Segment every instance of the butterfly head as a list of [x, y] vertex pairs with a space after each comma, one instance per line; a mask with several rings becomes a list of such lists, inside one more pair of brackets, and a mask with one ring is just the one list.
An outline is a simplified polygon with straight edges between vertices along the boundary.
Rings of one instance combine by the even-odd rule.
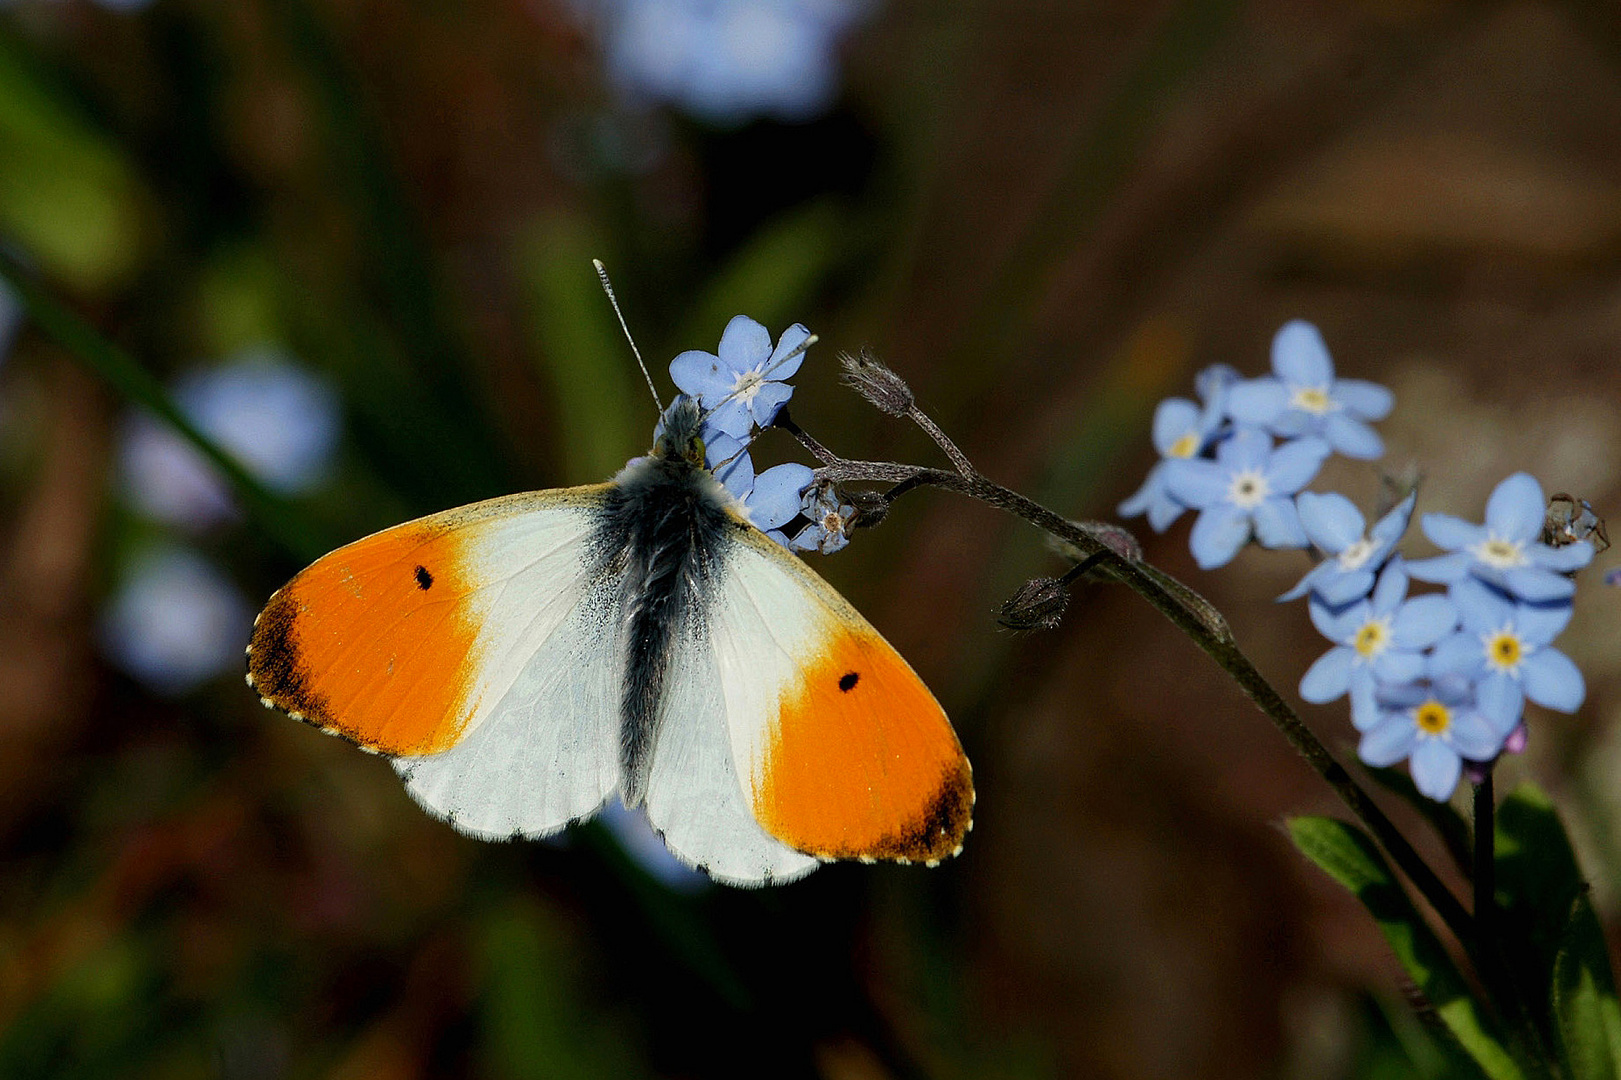
[[705, 465], [705, 446], [702, 436], [703, 412], [695, 399], [684, 394], [676, 397], [664, 411], [655, 432], [654, 457], [667, 461], [680, 460], [701, 467]]

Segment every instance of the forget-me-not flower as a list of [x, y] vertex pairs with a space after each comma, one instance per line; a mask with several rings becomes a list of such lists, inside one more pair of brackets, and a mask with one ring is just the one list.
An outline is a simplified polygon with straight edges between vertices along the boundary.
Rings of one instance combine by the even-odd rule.
[[705, 439], [706, 465], [729, 492], [740, 500], [746, 501], [752, 492], [756, 478], [752, 459], [747, 446], [743, 441], [718, 430]]
[[669, 367], [672, 379], [682, 391], [697, 398], [704, 409], [711, 411], [705, 418], [705, 438], [717, 431], [745, 440], [754, 426], [767, 427], [794, 391], [785, 381], [800, 369], [804, 353], [795, 354], [810, 336], [808, 329], [797, 323], [786, 329], [773, 349], [768, 330], [750, 317], [738, 315], [727, 324], [715, 354], [691, 349], [676, 356]]
[[1364, 762], [1375, 767], [1388, 767], [1408, 758], [1414, 784], [1426, 797], [1443, 802], [1450, 798], [1460, 778], [1463, 760], [1489, 762], [1501, 751], [1505, 737], [1477, 707], [1468, 680], [1443, 676], [1431, 682], [1381, 688], [1379, 720], [1364, 733], [1357, 751]]
[[673, 891], [686, 894], [696, 894], [706, 890], [713, 884], [706, 873], [683, 863], [673, 855], [661, 837], [652, 827], [643, 808], [632, 810], [626, 808], [621, 800], [616, 798], [604, 805], [597, 819], [604, 824], [625, 853], [651, 876]]
[[1171, 495], [1165, 484], [1165, 468], [1168, 462], [1197, 457], [1209, 444], [1226, 418], [1225, 405], [1227, 387], [1237, 380], [1237, 373], [1226, 365], [1214, 365], [1200, 374], [1197, 384], [1205, 403], [1202, 407], [1187, 399], [1176, 397], [1165, 399], [1156, 407], [1152, 428], [1152, 442], [1162, 459], [1153, 466], [1139, 490], [1119, 505], [1118, 512], [1125, 518], [1146, 513], [1150, 526], [1157, 532], [1164, 532], [1187, 508]]
[[789, 546], [789, 540], [780, 530], [800, 513], [803, 493], [814, 482], [814, 472], [809, 467], [795, 463], [784, 463], [769, 468], [757, 476], [745, 504], [750, 520], [758, 529], [785, 546]]
[[1451, 585], [1472, 575], [1522, 600], [1534, 603], [1565, 600], [1574, 594], [1574, 583], [1564, 574], [1587, 566], [1594, 554], [1592, 543], [1582, 540], [1556, 548], [1540, 542], [1547, 506], [1540, 483], [1526, 473], [1515, 473], [1496, 486], [1487, 503], [1484, 525], [1477, 525], [1446, 514], [1424, 514], [1421, 527], [1429, 539], [1449, 554], [1409, 563], [1409, 573], [1418, 580]]
[[803, 492], [800, 513], [811, 522], [789, 542], [790, 549], [797, 551], [815, 551], [824, 555], [832, 554], [844, 548], [849, 543], [849, 532], [855, 511], [854, 506], [844, 501], [835, 487], [830, 484], [814, 484]]
[[145, 552], [132, 564], [100, 617], [99, 635], [104, 651], [116, 665], [160, 694], [182, 694], [226, 670], [238, 668], [252, 629], [253, 610], [239, 590], [209, 559], [187, 547], [165, 547]]
[[1309, 604], [1312, 621], [1324, 636], [1337, 644], [1313, 664], [1300, 683], [1300, 696], [1307, 701], [1321, 705], [1350, 693], [1353, 725], [1359, 730], [1369, 730], [1379, 719], [1375, 693], [1380, 685], [1414, 682], [1426, 673], [1425, 650], [1445, 638], [1457, 626], [1458, 616], [1447, 595], [1436, 593], [1405, 599], [1409, 582], [1398, 558], [1382, 571], [1370, 597], [1337, 612], [1314, 599]]
[[1330, 556], [1306, 574], [1296, 586], [1278, 598], [1282, 601], [1294, 600], [1310, 591], [1331, 607], [1338, 607], [1369, 595], [1377, 573], [1407, 529], [1416, 500], [1416, 492], [1408, 495], [1364, 534], [1365, 518], [1349, 499], [1337, 493], [1321, 494], [1303, 491], [1295, 499], [1301, 523], [1311, 543]]
[[1271, 360], [1274, 374], [1236, 384], [1228, 393], [1228, 411], [1237, 423], [1257, 425], [1285, 438], [1313, 435], [1323, 439], [1337, 452], [1350, 458], [1373, 459], [1383, 455], [1383, 441], [1367, 423], [1385, 418], [1393, 407], [1393, 394], [1386, 388], [1365, 380], [1335, 378], [1331, 356], [1317, 327], [1300, 319], [1285, 324], [1274, 337]]
[[1216, 460], [1180, 459], [1166, 462], [1165, 481], [1171, 496], [1200, 513], [1191, 533], [1190, 545], [1198, 565], [1205, 570], [1227, 564], [1252, 535], [1266, 548], [1305, 547], [1308, 542], [1292, 497], [1314, 477], [1329, 452], [1328, 444], [1317, 438], [1295, 439], [1273, 448], [1272, 438], [1259, 429], [1242, 427], [1216, 445]]
[[1474, 683], [1481, 707], [1505, 736], [1519, 723], [1526, 699], [1560, 712], [1573, 713], [1585, 698], [1585, 684], [1580, 671], [1566, 655], [1549, 645], [1570, 622], [1573, 608], [1569, 603], [1517, 604], [1506, 595], [1472, 577], [1465, 577], [1449, 589], [1460, 616], [1463, 629], [1437, 644], [1430, 666], [1435, 673], [1458, 675]]
[[[239, 355], [220, 367], [189, 373], [174, 386], [176, 406], [206, 435], [241, 462], [245, 469], [274, 491], [290, 496], [307, 492], [324, 480], [339, 438], [339, 398], [326, 381], [271, 350], [257, 349]], [[126, 424], [119, 452], [123, 487], [137, 509], [157, 521], [194, 529], [204, 529], [229, 519], [237, 513], [226, 482], [214, 466], [187, 441], [154, 417], [139, 412]]]

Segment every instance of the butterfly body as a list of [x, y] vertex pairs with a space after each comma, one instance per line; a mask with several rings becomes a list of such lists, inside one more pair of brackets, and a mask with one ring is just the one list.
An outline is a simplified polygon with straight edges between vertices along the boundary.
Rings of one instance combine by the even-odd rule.
[[547, 835], [593, 813], [617, 793], [628, 806], [642, 805], [674, 854], [730, 884], [755, 885], [792, 880], [831, 858], [933, 862], [959, 851], [974, 801], [969, 765], [941, 708], [893, 648], [822, 579], [752, 525], [740, 503], [705, 469], [698, 408], [678, 402], [667, 414], [652, 455], [634, 460], [608, 484], [512, 496], [437, 514], [367, 537], [316, 562], [274, 595], [255, 627], [247, 676], [267, 704], [391, 758], [415, 800], [465, 833], [491, 839]]

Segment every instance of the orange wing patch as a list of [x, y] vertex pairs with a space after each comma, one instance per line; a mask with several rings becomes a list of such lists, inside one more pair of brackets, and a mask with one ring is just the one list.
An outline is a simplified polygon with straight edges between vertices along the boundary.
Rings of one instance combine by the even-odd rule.
[[822, 858], [935, 862], [957, 853], [970, 826], [974, 795], [969, 764], [941, 707], [905, 661], [873, 629], [834, 623], [816, 657], [784, 694], [779, 720], [771, 734], [754, 800], [754, 815], [766, 831], [789, 846]]
[[431, 518], [391, 528], [334, 551], [311, 565], [275, 594], [256, 622], [249, 651], [249, 682], [267, 702], [304, 721], [341, 734], [367, 748], [395, 755], [423, 755], [445, 750], [457, 741], [470, 713], [474, 644], [478, 629], [466, 599], [471, 589], [463, 577], [457, 533]]

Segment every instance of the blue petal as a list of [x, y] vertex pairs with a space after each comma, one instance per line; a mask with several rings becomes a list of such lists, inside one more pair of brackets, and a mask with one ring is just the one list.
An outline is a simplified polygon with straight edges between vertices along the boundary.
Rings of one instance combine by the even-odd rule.
[[1320, 549], [1330, 554], [1337, 555], [1362, 538], [1365, 528], [1365, 518], [1349, 499], [1338, 493], [1319, 494], [1312, 492], [1301, 492], [1296, 500], [1300, 521], [1311, 542]]
[[1382, 439], [1371, 427], [1346, 413], [1339, 412], [1328, 415], [1323, 425], [1323, 435], [1334, 450], [1346, 457], [1361, 460], [1375, 460], [1384, 454]]
[[1536, 566], [1518, 566], [1502, 572], [1501, 576], [1504, 586], [1514, 595], [1528, 602], [1539, 603], [1563, 600], [1572, 596], [1575, 590], [1574, 582], [1570, 579]]
[[1541, 706], [1572, 714], [1582, 703], [1585, 697], [1585, 684], [1579, 669], [1567, 656], [1558, 650], [1549, 648], [1536, 651], [1522, 661], [1521, 671], [1525, 695]]
[[1508, 477], [1495, 488], [1487, 503], [1485, 518], [1486, 527], [1501, 538], [1516, 541], [1532, 541], [1540, 535], [1545, 518], [1547, 507], [1540, 484], [1528, 474], [1521, 472]]
[[1150, 526], [1157, 532], [1163, 533], [1187, 508], [1170, 496], [1168, 492], [1164, 492], [1149, 506], [1147, 515]]
[[1334, 380], [1334, 370], [1329, 352], [1318, 328], [1305, 320], [1292, 320], [1284, 325], [1274, 336], [1271, 352], [1272, 370], [1289, 384], [1311, 387], [1327, 387]]
[[1394, 545], [1407, 531], [1416, 500], [1416, 492], [1412, 492], [1376, 522], [1368, 534], [1380, 547], [1387, 548]]
[[1385, 418], [1391, 411], [1394, 401], [1394, 394], [1384, 386], [1366, 380], [1354, 379], [1338, 379], [1335, 383], [1330, 396], [1347, 412], [1360, 420], [1375, 421]]
[[1228, 563], [1249, 538], [1251, 527], [1249, 516], [1231, 506], [1217, 505], [1201, 511], [1190, 534], [1190, 548], [1200, 569], [1212, 569]]
[[1230, 483], [1228, 470], [1213, 462], [1200, 459], [1176, 459], [1164, 462], [1164, 481], [1167, 491], [1180, 502], [1191, 508], [1202, 509], [1224, 503]]
[[1427, 559], [1407, 560], [1403, 564], [1408, 575], [1417, 580], [1437, 584], [1449, 584], [1460, 580], [1467, 576], [1474, 562], [1473, 557], [1466, 552], [1459, 551]]
[[1453, 631], [1458, 621], [1458, 615], [1453, 603], [1445, 594], [1427, 594], [1410, 599], [1396, 611], [1392, 624], [1392, 640], [1397, 647], [1405, 649], [1421, 649], [1433, 645]]
[[1371, 597], [1371, 612], [1380, 615], [1393, 613], [1406, 595], [1409, 583], [1406, 571], [1407, 564], [1400, 560], [1392, 560], [1380, 574]]
[[1429, 656], [1429, 670], [1432, 678], [1448, 675], [1457, 675], [1473, 678], [1484, 668], [1485, 661], [1483, 647], [1478, 635], [1467, 631], [1448, 636], [1437, 643]]
[[1456, 606], [1460, 623], [1467, 630], [1477, 634], [1496, 630], [1512, 620], [1514, 616], [1514, 606], [1498, 591], [1472, 577], [1467, 577], [1451, 585], [1449, 592]]
[[739, 315], [732, 318], [723, 332], [718, 349], [718, 357], [722, 366], [732, 373], [734, 383], [736, 374], [762, 369], [773, 351], [769, 332], [764, 326], [745, 315]]
[[1444, 802], [1450, 799], [1457, 785], [1461, 772], [1461, 760], [1456, 750], [1439, 738], [1421, 740], [1411, 754], [1410, 771], [1415, 785], [1421, 793], [1438, 802]]
[[1476, 690], [1476, 706], [1480, 713], [1494, 728], [1499, 735], [1505, 738], [1518, 726], [1523, 715], [1524, 699], [1522, 687], [1518, 681], [1504, 676], [1496, 676], [1481, 681]]
[[1305, 548], [1309, 542], [1300, 524], [1298, 513], [1292, 500], [1280, 497], [1266, 499], [1254, 509], [1253, 515], [1255, 534], [1262, 546], [1273, 549], [1284, 548]]
[[1270, 376], [1238, 383], [1230, 387], [1226, 394], [1226, 411], [1237, 423], [1264, 426], [1272, 424], [1287, 409], [1289, 398], [1288, 391], [1280, 381]]
[[1333, 606], [1338, 607], [1367, 597], [1375, 582], [1375, 574], [1366, 568], [1352, 571], [1343, 571], [1339, 569], [1336, 561], [1331, 560], [1322, 565], [1330, 571], [1314, 586], [1325, 602]]
[[1400, 713], [1387, 713], [1372, 727], [1364, 732], [1357, 751], [1364, 762], [1375, 767], [1389, 767], [1408, 757], [1417, 741], [1417, 728], [1408, 717]]
[[728, 373], [724, 373], [719, 358], [713, 354], [699, 350], [689, 350], [678, 354], [670, 364], [670, 374], [676, 386], [685, 393], [697, 397], [701, 403], [712, 404], [731, 391], [736, 378]]
[[1584, 540], [1557, 547], [1539, 543], [1528, 546], [1526, 553], [1535, 565], [1555, 572], [1572, 572], [1583, 568], [1590, 563], [1595, 553], [1592, 544]]
[[1217, 363], [1204, 368], [1196, 376], [1194, 382], [1196, 391], [1201, 399], [1209, 406], [1214, 406], [1218, 415], [1222, 413], [1226, 396], [1230, 389], [1240, 381], [1241, 377], [1237, 370], [1230, 365]]
[[1354, 728], [1360, 732], [1371, 730], [1380, 720], [1381, 712], [1378, 706], [1373, 678], [1362, 668], [1353, 672], [1350, 691], [1351, 717]]
[[811, 336], [809, 330], [801, 324], [796, 323], [783, 332], [764, 369], [770, 379], [781, 382], [791, 378], [800, 368], [807, 353], [801, 352], [788, 361], [782, 360]]
[[1515, 625], [1524, 639], [1534, 645], [1541, 646], [1550, 643], [1567, 627], [1573, 614], [1573, 605], [1565, 602], [1549, 604], [1520, 604], [1515, 606]]
[[1147, 475], [1143, 484], [1135, 493], [1118, 505], [1117, 512], [1120, 516], [1128, 518], [1138, 516], [1146, 512], [1152, 504], [1166, 494], [1164, 479], [1164, 462], [1156, 462]]
[[1181, 398], [1169, 398], [1160, 402], [1155, 411], [1152, 429], [1152, 441], [1157, 451], [1162, 455], [1168, 454], [1172, 446], [1185, 435], [1191, 432], [1197, 433], [1200, 420], [1200, 410], [1194, 402]]
[[1330, 640], [1343, 644], [1348, 643], [1370, 616], [1369, 605], [1364, 602], [1354, 604], [1344, 609], [1332, 608], [1313, 595], [1308, 604], [1311, 621], [1321, 634]]
[[782, 406], [791, 398], [794, 388], [782, 382], [766, 382], [761, 384], [750, 404], [750, 411], [755, 424], [763, 428], [771, 425]]
[[740, 440], [723, 433], [716, 433], [708, 439], [705, 446], [706, 458], [717, 479], [736, 497], [746, 501], [754, 486], [755, 474], [751, 457]]
[[774, 466], [759, 474], [755, 481], [753, 493], [747, 505], [751, 521], [763, 531], [778, 529], [796, 516], [800, 512], [802, 491], [814, 481], [814, 471], [798, 463], [787, 463]]
[[1355, 654], [1351, 649], [1342, 646], [1331, 649], [1314, 662], [1301, 680], [1299, 692], [1302, 699], [1315, 704], [1323, 704], [1337, 699], [1345, 694], [1350, 687], [1350, 676]]
[[1380, 654], [1373, 662], [1372, 669], [1379, 681], [1390, 683], [1403, 683], [1414, 682], [1424, 677], [1426, 670], [1426, 661], [1424, 655], [1419, 652], [1397, 648], [1390, 648]]
[[1216, 459], [1222, 469], [1228, 473], [1245, 470], [1266, 470], [1273, 443], [1271, 437], [1264, 431], [1251, 427], [1238, 427], [1231, 436], [1216, 446]]
[[1314, 437], [1306, 437], [1282, 443], [1273, 454], [1264, 471], [1274, 495], [1293, 495], [1314, 478], [1330, 452], [1328, 444]]
[[1451, 515], [1436, 513], [1426, 513], [1421, 520], [1422, 531], [1437, 547], [1450, 552], [1472, 546], [1486, 539], [1488, 534], [1485, 528]]
[[1475, 711], [1464, 710], [1454, 713], [1447, 734], [1457, 753], [1472, 761], [1487, 762], [1495, 758], [1501, 749], [1506, 733], [1500, 733], [1486, 717]]

